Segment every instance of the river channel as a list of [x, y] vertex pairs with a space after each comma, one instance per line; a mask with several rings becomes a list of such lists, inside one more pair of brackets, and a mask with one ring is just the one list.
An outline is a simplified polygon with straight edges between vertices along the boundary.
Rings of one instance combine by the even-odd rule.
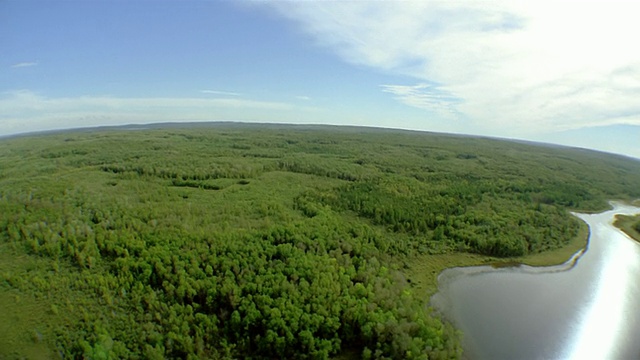
[[612, 225], [616, 214], [640, 214], [640, 208], [613, 203], [615, 209], [599, 214], [575, 214], [590, 226], [589, 246], [563, 265], [537, 268], [523, 265], [505, 268], [495, 268], [487, 266], [448, 269], [439, 276], [439, 292], [432, 297], [431, 304], [463, 332], [464, 357], [470, 359], [640, 359], [640, 261], [640, 245]]

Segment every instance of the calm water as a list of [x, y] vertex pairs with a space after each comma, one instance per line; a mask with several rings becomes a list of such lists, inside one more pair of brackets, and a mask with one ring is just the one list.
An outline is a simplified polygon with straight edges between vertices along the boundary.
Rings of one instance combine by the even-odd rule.
[[563, 265], [540, 268], [524, 266], [496, 269], [489, 266], [448, 269], [439, 276], [440, 291], [431, 298], [432, 305], [464, 332], [463, 345], [466, 357], [476, 359], [640, 359], [640, 246], [612, 225], [615, 214], [640, 214], [640, 208], [616, 204], [614, 210], [592, 215], [577, 215], [589, 224], [591, 231], [588, 249]]

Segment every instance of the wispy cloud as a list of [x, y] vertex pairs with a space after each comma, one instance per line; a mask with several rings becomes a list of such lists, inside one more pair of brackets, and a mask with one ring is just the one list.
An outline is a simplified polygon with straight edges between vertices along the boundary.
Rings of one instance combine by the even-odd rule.
[[15, 68], [32, 67], [38, 65], [38, 63], [36, 62], [21, 62], [19, 63], [18, 63], [11, 65], [11, 68]]
[[201, 90], [200, 92], [204, 94], [220, 95], [225, 96], [241, 96], [241, 94], [240, 93], [224, 91], [212, 90]]
[[6, 113], [10, 111], [49, 110], [54, 111], [58, 110], [91, 107], [95, 108], [116, 109], [178, 108], [248, 108], [278, 110], [291, 110], [293, 105], [280, 102], [273, 102], [242, 99], [212, 98], [165, 98], [161, 97], [145, 98], [126, 98], [107, 96], [89, 96], [54, 98], [48, 98], [27, 90], [4, 92], [4, 97], [0, 99], [0, 113]]
[[[314, 109], [299, 107], [289, 103], [230, 98], [165, 98], [161, 97], [139, 98], [126, 98], [101, 96], [60, 97], [56, 98], [46, 97], [27, 90], [7, 92], [0, 94], [0, 134], [10, 134], [30, 131], [102, 125], [115, 125], [133, 123], [151, 123], [167, 121], [210, 121], [214, 120], [275, 121], [287, 122], [289, 118], [297, 118], [301, 112], [313, 113]], [[265, 113], [271, 114], [270, 118]]]
[[414, 85], [381, 85], [382, 91], [393, 94], [398, 101], [410, 106], [435, 112], [442, 116], [449, 118], [454, 118], [459, 114], [455, 107], [461, 100], [446, 90], [434, 85], [430, 85], [425, 83]]
[[[637, 15], [640, 11], [640, 1], [595, 1], [579, 2], [568, 0], [514, 1], [510, 0], [470, 1], [401, 1], [305, 2], [283, 1], [262, 3], [296, 22], [320, 45], [332, 50], [347, 62], [371, 67], [415, 79], [415, 85], [386, 85], [381, 90], [392, 94], [401, 102], [414, 107], [457, 112], [491, 134], [513, 136], [583, 127], [609, 125], [619, 123], [640, 124], [640, 47], [635, 46], [640, 29]], [[437, 88], [423, 86], [431, 83], [439, 84]]]
[[308, 101], [312, 99], [308, 96], [300, 95], [294, 97], [299, 100]]

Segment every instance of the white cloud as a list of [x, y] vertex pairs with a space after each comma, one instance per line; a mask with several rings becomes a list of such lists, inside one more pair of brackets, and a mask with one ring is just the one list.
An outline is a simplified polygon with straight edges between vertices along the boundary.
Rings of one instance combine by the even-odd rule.
[[414, 107], [432, 111], [444, 118], [449, 119], [456, 119], [459, 115], [455, 107], [460, 100], [447, 91], [440, 88], [438, 86], [423, 83], [416, 85], [381, 85], [382, 91], [389, 93], [394, 94], [396, 99], [407, 105]]
[[148, 110], [148, 108], [218, 108], [224, 107], [237, 108], [253, 108], [275, 110], [290, 110], [294, 107], [288, 103], [260, 101], [241, 99], [215, 98], [123, 98], [107, 96], [90, 96], [55, 98], [48, 98], [27, 90], [5, 92], [5, 97], [0, 99], [0, 113], [5, 114], [14, 111], [24, 111], [43, 110], [52, 111], [70, 109], [102, 108], [107, 109], [141, 109]]
[[287, 103], [228, 98], [122, 98], [106, 96], [90, 96], [51, 98], [42, 96], [28, 90], [4, 92], [0, 98], [0, 135], [12, 134], [32, 131], [105, 125], [117, 125], [133, 123], [153, 123], [171, 121], [201, 121], [222, 120], [269, 121], [264, 115], [266, 111], [278, 117], [270, 121], [279, 120], [285, 121], [290, 118], [286, 114], [306, 111], [311, 113], [314, 109], [298, 107]]
[[220, 95], [225, 96], [241, 96], [241, 94], [234, 92], [223, 91], [213, 90], [201, 90], [200, 92], [204, 94]]
[[10, 66], [13, 68], [15, 68], [30, 67], [35, 66], [39, 63], [35, 62], [19, 62], [21, 63], [17, 63]]
[[[284, 16], [297, 22], [321, 45], [333, 50], [346, 61], [412, 77], [416, 83], [407, 85], [383, 85], [381, 90], [391, 93], [400, 101], [408, 105], [441, 113], [459, 113], [489, 134], [505, 136], [525, 136], [529, 134], [622, 123], [640, 125], [640, 47], [636, 46], [640, 25], [636, 15], [640, 12], [640, 1], [584, 1], [556, 0], [526, 1], [522, 0], [470, 1], [432, 1], [266, 2]], [[439, 84], [435, 88], [423, 84]]]

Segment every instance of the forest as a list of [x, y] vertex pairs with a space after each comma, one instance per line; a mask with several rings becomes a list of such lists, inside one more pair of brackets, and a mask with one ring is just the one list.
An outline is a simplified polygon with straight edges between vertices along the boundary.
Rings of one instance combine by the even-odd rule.
[[202, 123], [74, 130], [0, 139], [0, 309], [0, 358], [178, 359], [283, 358], [306, 359], [460, 359], [460, 333], [427, 306], [436, 274], [426, 274], [431, 280], [422, 286], [412, 275], [411, 263], [430, 264], [450, 255], [443, 267], [460, 265], [455, 256], [489, 262], [551, 252], [566, 247], [580, 232], [581, 224], [569, 211], [599, 211], [609, 208], [608, 201], [640, 199], [640, 160], [575, 148], [485, 138], [370, 128], [219, 123]]

